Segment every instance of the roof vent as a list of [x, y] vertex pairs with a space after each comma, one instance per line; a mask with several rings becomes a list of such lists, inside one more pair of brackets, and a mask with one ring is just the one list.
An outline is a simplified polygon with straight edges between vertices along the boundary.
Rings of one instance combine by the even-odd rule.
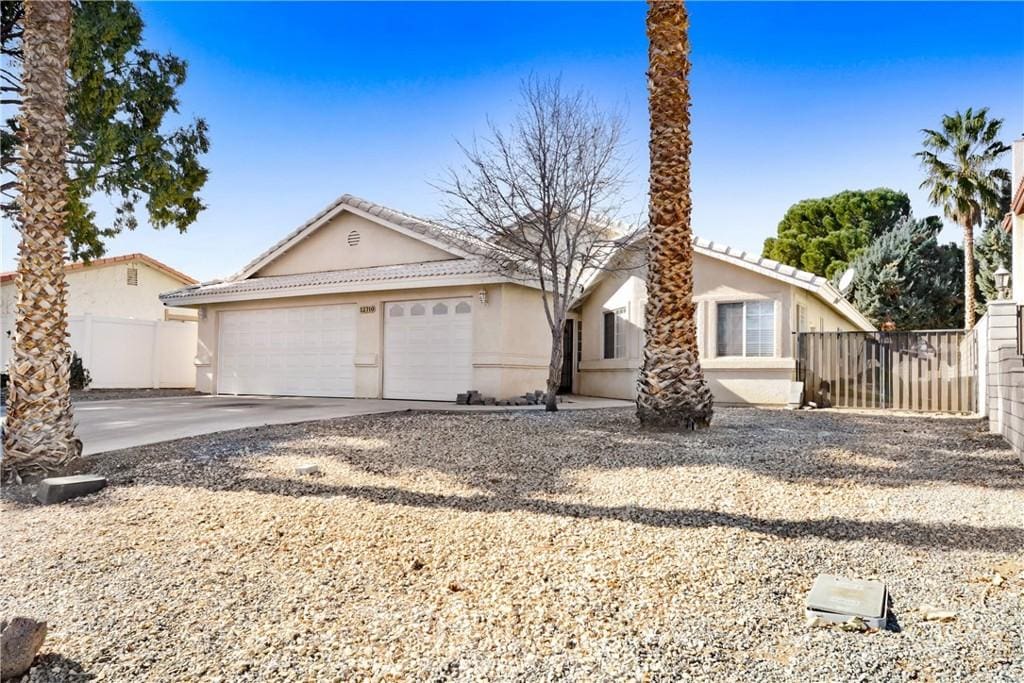
[[350, 247], [354, 247], [358, 245], [360, 241], [360, 234], [357, 230], [352, 230], [347, 237], [347, 242]]
[[126, 281], [129, 286], [138, 286], [138, 269], [130, 265], [127, 269], [127, 276]]

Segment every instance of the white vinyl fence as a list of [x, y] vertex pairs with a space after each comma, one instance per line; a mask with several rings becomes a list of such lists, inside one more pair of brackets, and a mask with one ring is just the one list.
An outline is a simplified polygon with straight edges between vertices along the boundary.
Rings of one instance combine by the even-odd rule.
[[[70, 346], [78, 353], [91, 376], [90, 388], [193, 388], [195, 383], [194, 361], [197, 341], [197, 323], [190, 321], [167, 321], [86, 315], [69, 317]], [[2, 345], [4, 367], [11, 356], [10, 332], [14, 321], [5, 319], [3, 323], [4, 341]]]

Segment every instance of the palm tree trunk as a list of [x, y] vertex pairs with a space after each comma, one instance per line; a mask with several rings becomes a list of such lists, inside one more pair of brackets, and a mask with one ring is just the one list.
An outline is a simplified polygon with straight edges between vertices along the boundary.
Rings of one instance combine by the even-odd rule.
[[973, 220], [969, 217], [964, 226], [964, 305], [965, 321], [964, 325], [966, 330], [971, 330], [975, 323], [975, 260], [974, 247]]
[[688, 428], [709, 426], [712, 415], [712, 394], [704, 378], [699, 361], [694, 317], [692, 268], [693, 256], [691, 225], [689, 103], [688, 18], [681, 1], [651, 0], [647, 16], [647, 32], [649, 40], [650, 172], [650, 192], [646, 320], [643, 364], [638, 383], [638, 416], [642, 424], [659, 427]]
[[5, 476], [44, 473], [58, 469], [78, 454], [73, 429], [69, 384], [69, 347], [67, 342], [66, 285], [64, 280], [66, 180], [64, 165], [67, 133], [66, 113], [66, 72], [72, 13], [70, 4], [66, 1], [30, 1], [25, 3], [23, 47], [24, 84], [19, 151], [21, 160], [18, 222], [21, 234], [16, 281], [15, 327], [2, 466]]

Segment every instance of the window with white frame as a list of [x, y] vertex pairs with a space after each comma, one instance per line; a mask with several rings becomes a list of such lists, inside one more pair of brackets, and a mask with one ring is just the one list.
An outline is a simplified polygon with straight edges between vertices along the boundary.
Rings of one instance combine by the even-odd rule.
[[773, 301], [748, 301], [750, 302], [723, 303], [717, 304], [716, 339], [716, 356], [774, 357], [775, 325], [775, 306]]
[[626, 328], [627, 308], [619, 308], [612, 311], [606, 311], [603, 317], [604, 331], [604, 352], [603, 356], [605, 359], [622, 358], [626, 357]]

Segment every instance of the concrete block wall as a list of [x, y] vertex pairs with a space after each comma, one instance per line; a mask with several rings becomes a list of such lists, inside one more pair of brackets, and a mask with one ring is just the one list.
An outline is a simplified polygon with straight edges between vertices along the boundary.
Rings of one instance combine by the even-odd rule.
[[1017, 351], [1017, 304], [1011, 301], [997, 301], [988, 304], [988, 311], [976, 330], [986, 338], [979, 341], [979, 358], [979, 374], [984, 374], [985, 406], [981, 413], [988, 413], [990, 432], [1000, 434], [1014, 449], [1024, 462], [1024, 359]]

